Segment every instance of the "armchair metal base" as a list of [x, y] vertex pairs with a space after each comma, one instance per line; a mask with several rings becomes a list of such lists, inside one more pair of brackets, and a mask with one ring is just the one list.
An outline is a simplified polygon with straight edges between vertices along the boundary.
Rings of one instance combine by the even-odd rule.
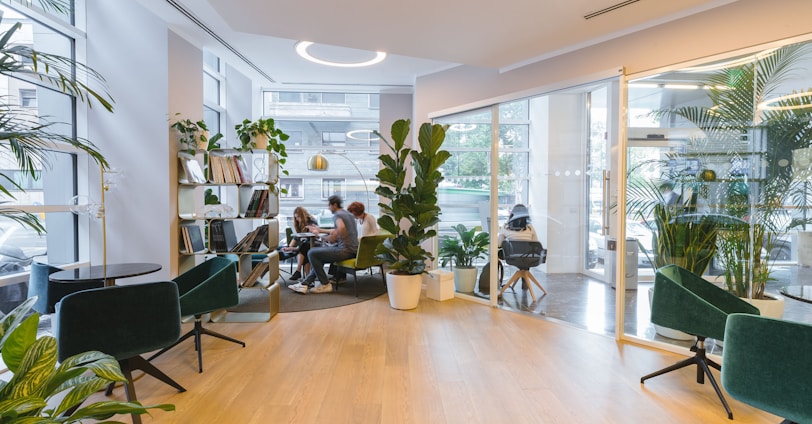
[[[126, 397], [128, 402], [136, 402], [137, 398], [133, 381], [132, 371], [140, 370], [175, 388], [180, 392], [184, 392], [187, 390], [141, 356], [138, 356], [118, 361], [121, 370], [127, 381], [123, 383]], [[141, 424], [141, 419], [139, 414], [132, 414], [133, 424]], [[111, 396], [115, 385], [111, 383], [106, 390], [106, 395]]]
[[705, 337], [697, 337], [697, 341], [691, 349], [696, 355], [678, 362], [675, 364], [645, 376], [641, 378], [640, 383], [644, 384], [645, 380], [676, 370], [693, 365], [697, 365], [697, 383], [704, 384], [704, 378], [706, 374], [708, 379], [716, 392], [728, 415], [729, 419], [733, 420], [733, 414], [716, 380], [710, 371], [710, 366], [721, 371], [721, 365], [720, 365], [706, 356], [706, 350], [704, 345]]
[[202, 364], [202, 351], [201, 336], [205, 334], [241, 345], [245, 347], [245, 343], [236, 339], [207, 329], [202, 326], [201, 316], [196, 314], [195, 319], [194, 328], [182, 336], [173, 344], [152, 355], [148, 360], [150, 361], [174, 347], [190, 337], [195, 336], [195, 349], [197, 352], [198, 357], [199, 373], [202, 373], [203, 369]]
[[[511, 278], [501, 289], [498, 296], [502, 296], [504, 292], [507, 288], [512, 288], [515, 283], [521, 278], [523, 282], [529, 281], [533, 282], [546, 296], [547, 292], [546, 291], [529, 270], [520, 269], [514, 273], [514, 274]], [[532, 287], [528, 287], [532, 298], [535, 303], [537, 300]]]

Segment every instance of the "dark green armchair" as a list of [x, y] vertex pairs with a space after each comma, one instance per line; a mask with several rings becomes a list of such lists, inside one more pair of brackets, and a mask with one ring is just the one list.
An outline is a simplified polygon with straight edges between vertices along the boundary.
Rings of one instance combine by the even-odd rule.
[[[124, 387], [128, 401], [137, 401], [132, 371], [141, 370], [180, 391], [186, 391], [183, 387], [142, 357], [141, 355], [172, 344], [178, 339], [181, 329], [177, 284], [170, 281], [159, 282], [89, 289], [65, 296], [56, 306], [57, 322], [55, 328], [58, 350], [58, 358], [60, 362], [74, 355], [88, 351], [99, 351], [112, 356], [117, 360], [127, 381]], [[133, 423], [140, 423], [140, 416], [133, 414]], [[112, 390], [111, 384], [107, 391], [108, 396]]]
[[704, 384], [705, 375], [716, 392], [730, 419], [734, 418], [732, 412], [716, 381], [710, 370], [710, 366], [720, 371], [722, 366], [706, 356], [705, 339], [710, 338], [724, 341], [727, 316], [736, 313], [759, 315], [759, 310], [755, 307], [727, 291], [676, 265], [668, 265], [658, 269], [656, 273], [651, 306], [651, 322], [663, 326], [694, 335], [697, 339], [694, 345], [691, 349], [695, 354], [687, 359], [641, 378], [641, 383], [650, 378], [693, 365], [697, 366], [696, 375], [698, 384]]
[[205, 334], [245, 346], [244, 342], [207, 329], [202, 326], [202, 315], [207, 313], [232, 307], [239, 303], [236, 265], [233, 260], [222, 257], [214, 257], [177, 276], [173, 281], [177, 284], [180, 295], [180, 311], [182, 316], [194, 316], [194, 327], [180, 338], [176, 343], [161, 350], [148, 359], [151, 360], [162, 354], [188, 338], [194, 336], [195, 348], [197, 352], [199, 373], [203, 371], [202, 362], [202, 351], [201, 336]]
[[809, 363], [809, 354], [812, 350], [812, 325], [745, 314], [731, 314], [727, 320], [721, 378], [723, 387], [733, 398], [786, 419], [783, 423], [812, 423], [812, 407], [810, 395], [812, 391], [812, 368]]
[[56, 267], [41, 263], [33, 262], [30, 269], [28, 287], [28, 297], [38, 296], [33, 309], [43, 315], [50, 314], [55, 312], [55, 305], [64, 297], [70, 294], [80, 291], [95, 288], [99, 288], [104, 286], [104, 281], [100, 280], [84, 282], [78, 282], [62, 283], [49, 280], [49, 275], [62, 270], [61, 268]]

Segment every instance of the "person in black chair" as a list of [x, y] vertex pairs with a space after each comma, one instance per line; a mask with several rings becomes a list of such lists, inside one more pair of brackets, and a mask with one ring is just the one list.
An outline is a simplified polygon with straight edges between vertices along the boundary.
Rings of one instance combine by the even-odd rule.
[[[529, 212], [526, 206], [522, 204], [516, 204], [512, 209], [507, 221], [504, 226], [499, 229], [497, 241], [499, 248], [499, 259], [504, 260], [504, 253], [501, 247], [505, 240], [515, 240], [538, 241], [538, 237], [534, 228], [530, 223], [530, 219]], [[528, 288], [526, 280], [522, 277], [522, 289]], [[500, 287], [502, 278], [500, 274]], [[500, 261], [500, 269], [502, 267]]]
[[[291, 275], [291, 280], [295, 281], [299, 280], [309, 264], [307, 254], [310, 248], [310, 238], [305, 237], [299, 238], [294, 236], [288, 245], [279, 248], [280, 258], [284, 260], [296, 255], [297, 257], [297, 266], [296, 271]], [[308, 212], [306, 208], [299, 206], [294, 209], [293, 218], [293, 227], [294, 233], [300, 233], [307, 232], [309, 226], [317, 223], [316, 219]]]

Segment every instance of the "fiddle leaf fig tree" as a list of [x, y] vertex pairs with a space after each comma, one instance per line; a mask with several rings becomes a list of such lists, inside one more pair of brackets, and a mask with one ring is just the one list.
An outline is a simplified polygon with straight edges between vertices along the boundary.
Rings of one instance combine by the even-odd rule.
[[[444, 179], [440, 168], [450, 157], [450, 152], [441, 149], [445, 137], [446, 127], [436, 124], [423, 123], [419, 129], [418, 138], [419, 150], [405, 146], [410, 130], [410, 120], [403, 119], [394, 122], [391, 128], [391, 141], [375, 130], [375, 134], [391, 149], [391, 154], [383, 154], [379, 156], [382, 167], [376, 176], [381, 181], [375, 193], [387, 200], [379, 205], [382, 216], [377, 220], [380, 228], [394, 235], [377, 248], [376, 257], [386, 262], [394, 273], [414, 275], [424, 273], [426, 269], [426, 261], [434, 261], [434, 256], [422, 247], [422, 243], [438, 234], [433, 227], [439, 222], [441, 210], [438, 204], [437, 192], [440, 182]], [[408, 164], [414, 172], [413, 184], [408, 179], [409, 173]]]

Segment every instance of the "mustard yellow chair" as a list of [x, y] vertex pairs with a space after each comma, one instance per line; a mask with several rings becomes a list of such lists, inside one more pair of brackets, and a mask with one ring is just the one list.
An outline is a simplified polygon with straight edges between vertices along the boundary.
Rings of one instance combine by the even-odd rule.
[[[335, 263], [338, 268], [346, 270], [352, 273], [354, 280], [355, 297], [358, 297], [358, 284], [356, 272], [359, 270], [370, 269], [377, 266], [380, 267], [383, 284], [386, 285], [383, 267], [384, 262], [374, 256], [378, 245], [382, 244], [387, 238], [391, 237], [391, 234], [379, 234], [377, 235], [367, 236], [361, 237], [358, 250], [355, 258], [348, 259]], [[335, 290], [338, 291], [338, 285], [335, 285]]]

